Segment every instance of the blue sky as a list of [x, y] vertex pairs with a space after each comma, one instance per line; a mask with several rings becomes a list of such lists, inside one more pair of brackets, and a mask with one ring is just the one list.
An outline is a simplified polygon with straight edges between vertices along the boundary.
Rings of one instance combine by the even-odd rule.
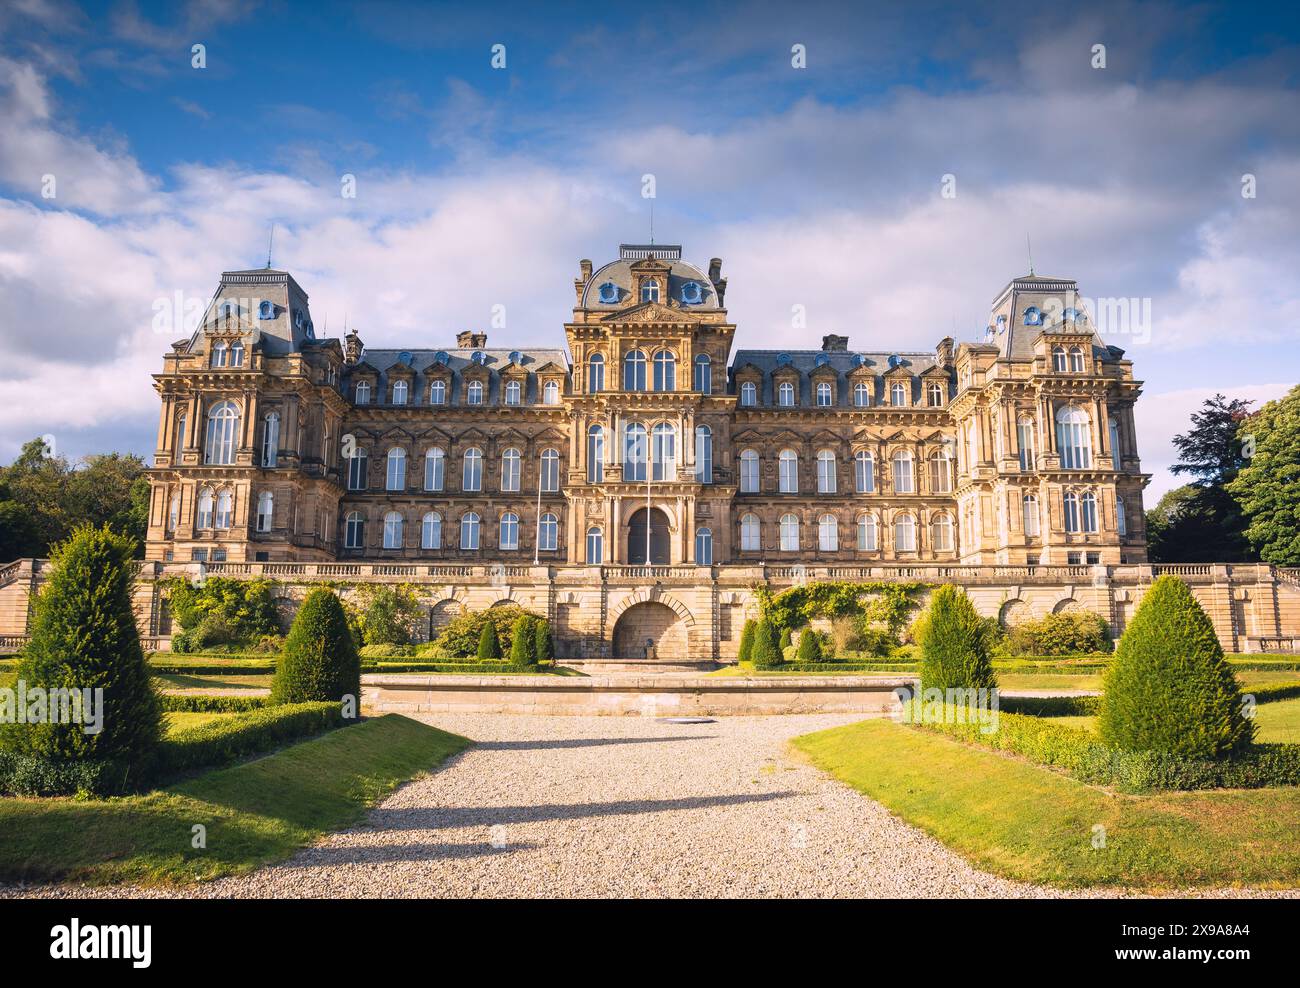
[[[1027, 268], [1026, 236], [1039, 273], [1077, 278], [1084, 296], [1151, 299], [1150, 339], [1122, 339], [1147, 390], [1138, 414], [1144, 466], [1155, 475], [1147, 503], [1169, 486], [1170, 439], [1202, 399], [1216, 390], [1264, 401], [1300, 380], [1300, 237], [1300, 13], [1277, 4], [766, 4], [562, 5], [304, 4], [226, 0], [163, 4], [13, 0], [0, 10], [0, 328], [9, 358], [0, 367], [0, 462], [32, 435], [47, 435], [69, 456], [110, 448], [152, 452], [157, 410], [149, 379], [172, 338], [151, 325], [159, 298], [209, 296], [221, 270], [264, 264], [268, 227], [276, 223], [275, 265], [290, 269], [311, 295], [315, 326], [338, 336], [346, 317], [370, 345], [444, 346], [460, 328], [485, 327], [495, 304], [509, 314], [494, 343], [561, 344], [579, 257], [601, 261], [649, 232], [641, 176], [655, 175], [655, 238], [680, 243], [699, 264], [721, 255], [740, 346], [789, 345], [791, 306], [805, 307], [807, 346], [835, 331], [865, 349], [930, 349], [941, 335], [978, 339], [996, 291]], [[356, 176], [356, 199], [340, 196], [342, 175]], [[206, 68], [192, 67], [192, 45], [206, 46]], [[955, 176], [956, 198], [941, 196], [943, 175]], [[505, 45], [505, 68], [491, 66], [493, 45]], [[806, 68], [792, 67], [792, 45], [806, 50]], [[1093, 67], [1095, 44], [1105, 45], [1106, 67]], [[1240, 195], [1249, 173], [1257, 195]]]

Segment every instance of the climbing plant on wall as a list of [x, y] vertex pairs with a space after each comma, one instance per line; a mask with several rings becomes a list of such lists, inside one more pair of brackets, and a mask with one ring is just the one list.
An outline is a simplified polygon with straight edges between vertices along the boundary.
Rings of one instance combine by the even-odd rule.
[[866, 624], [886, 627], [891, 634], [896, 634], [906, 623], [910, 614], [920, 606], [919, 597], [930, 585], [918, 582], [849, 582], [827, 581], [798, 586], [773, 594], [767, 586], [754, 587], [763, 614], [776, 628], [793, 630], [806, 626], [813, 618], [850, 616], [858, 617]]

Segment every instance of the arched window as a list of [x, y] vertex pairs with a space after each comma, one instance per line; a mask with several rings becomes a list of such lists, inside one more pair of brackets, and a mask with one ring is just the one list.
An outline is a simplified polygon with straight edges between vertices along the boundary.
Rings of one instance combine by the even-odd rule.
[[820, 450], [817, 455], [817, 487], [818, 493], [833, 494], [837, 492], [837, 470], [834, 452], [830, 450]]
[[504, 551], [518, 550], [519, 541], [519, 516], [513, 512], [506, 512], [500, 517], [499, 548]]
[[658, 302], [660, 297], [660, 287], [658, 281], [653, 279], [648, 279], [642, 282], [640, 293], [642, 302]]
[[1120, 433], [1118, 421], [1112, 417], [1109, 421], [1109, 438], [1113, 469], [1119, 472], [1122, 468], [1122, 454], [1120, 442]]
[[1079, 406], [1063, 406], [1057, 413], [1057, 442], [1061, 466], [1065, 469], [1088, 469], [1091, 465], [1091, 438], [1090, 419], [1087, 412]]
[[484, 396], [484, 387], [482, 382], [477, 381], [473, 381], [469, 383], [467, 391], [467, 401], [469, 405], [479, 405], [483, 404]]
[[895, 518], [894, 529], [894, 547], [896, 552], [911, 552], [916, 551], [916, 529], [915, 520], [911, 514], [903, 513]]
[[797, 552], [799, 548], [799, 524], [798, 519], [793, 513], [788, 513], [781, 516], [780, 521], [780, 550], [784, 552]]
[[511, 380], [506, 383], [504, 391], [505, 397], [505, 404], [509, 406], [517, 406], [521, 404], [522, 398], [522, 385], [520, 381], [516, 380]]
[[866, 551], [873, 552], [878, 551], [878, 536], [877, 523], [875, 517], [868, 513], [862, 513], [857, 520], [857, 547], [859, 551]]
[[256, 530], [261, 533], [267, 533], [271, 531], [273, 522], [273, 493], [268, 491], [264, 491], [259, 494], [257, 505]]
[[364, 522], [360, 513], [353, 511], [346, 516], [345, 533], [345, 547], [351, 549], [360, 549], [364, 547]]
[[200, 490], [197, 503], [197, 512], [196, 527], [200, 529], [209, 529], [213, 527], [214, 494], [210, 488], [205, 487]]
[[226, 367], [228, 363], [228, 349], [227, 344], [223, 341], [218, 341], [212, 346], [210, 361], [210, 366], [214, 368]]
[[602, 353], [593, 353], [588, 360], [588, 393], [598, 393], [604, 391], [605, 359]]
[[175, 446], [178, 455], [175, 459], [179, 459], [179, 454], [186, 446], [188, 441], [187, 430], [187, 412], [182, 408], [177, 412], [177, 426]]
[[760, 523], [758, 517], [751, 513], [741, 517], [741, 551], [757, 551], [761, 550]]
[[423, 516], [421, 528], [421, 549], [440, 549], [442, 540], [441, 531], [441, 515], [436, 512], [428, 512]]
[[174, 532], [178, 526], [180, 516], [181, 496], [179, 492], [173, 494], [170, 498], [167, 519], [167, 531]]
[[543, 388], [543, 404], [548, 405], [554, 405], [559, 404], [559, 382], [551, 380], [545, 382]]
[[266, 468], [273, 468], [277, 466], [278, 459], [279, 429], [280, 418], [278, 412], [271, 412], [266, 415], [264, 422], [262, 456], [262, 466]]
[[697, 529], [695, 540], [695, 561], [697, 565], [707, 566], [712, 564], [713, 549], [711, 529], [704, 527]]
[[952, 480], [951, 459], [947, 450], [941, 450], [930, 458], [930, 479], [931, 493], [950, 493], [952, 489]]
[[390, 491], [405, 491], [406, 463], [406, 451], [400, 447], [394, 447], [387, 453], [386, 489]]
[[818, 528], [819, 551], [826, 552], [833, 552], [838, 551], [838, 526], [836, 517], [831, 514], [824, 514], [819, 517]]
[[890, 385], [891, 406], [904, 406], [906, 403], [906, 395], [907, 389], [905, 383], [896, 381]]
[[646, 428], [642, 424], [633, 422], [627, 425], [625, 431], [624, 458], [624, 478], [629, 481], [639, 481], [644, 482], [647, 478], [648, 445]]
[[244, 347], [241, 341], [236, 340], [230, 347], [230, 360], [229, 362], [231, 367], [239, 367], [243, 366], [244, 360]]
[[928, 405], [932, 407], [941, 407], [944, 402], [944, 388], [942, 384], [933, 381], [927, 388], [927, 395]]
[[430, 404], [437, 405], [442, 405], [446, 404], [447, 396], [447, 384], [445, 380], [439, 379], [431, 382], [430, 387]]
[[855, 453], [854, 459], [855, 471], [855, 486], [857, 493], [873, 493], [875, 489], [874, 474], [874, 458], [871, 452], [866, 450], [860, 450]]
[[695, 431], [695, 475], [698, 482], [702, 484], [711, 484], [713, 477], [713, 453], [712, 430], [706, 425], [699, 425]]
[[1122, 537], [1127, 536], [1127, 516], [1125, 500], [1122, 496], [1117, 496], [1116, 501], [1117, 523], [1117, 528], [1118, 534]]
[[939, 513], [932, 520], [931, 531], [932, 546], [936, 552], [947, 552], [953, 550], [953, 523], [949, 515], [945, 513]]
[[554, 513], [548, 512], [541, 516], [539, 532], [539, 550], [544, 551], [556, 551], [558, 544], [558, 519]]
[[893, 485], [894, 493], [914, 493], [915, 487], [912, 453], [908, 450], [899, 450], [892, 456], [893, 474]]
[[464, 550], [478, 550], [480, 535], [480, 516], [474, 512], [469, 512], [462, 516], [461, 523], [460, 548]]
[[356, 405], [369, 405], [371, 396], [371, 385], [365, 380], [356, 382], [354, 396], [354, 401]]
[[1040, 325], [1042, 321], [1040, 310], [1037, 307], [1031, 306], [1025, 309], [1023, 319], [1024, 325]]
[[619, 296], [619, 290], [617, 286], [611, 282], [605, 282], [599, 286], [599, 299], [602, 304], [612, 304], [617, 303]]
[[1079, 496], [1073, 492], [1067, 492], [1063, 499], [1065, 530], [1070, 533], [1079, 533], [1080, 528]]
[[760, 489], [759, 471], [760, 463], [758, 453], [751, 449], [741, 450], [740, 457], [740, 493], [758, 493]]
[[590, 527], [586, 534], [586, 561], [588, 565], [600, 565], [603, 561], [603, 531], [598, 527]]
[[228, 529], [232, 526], [233, 510], [233, 496], [230, 490], [222, 490], [217, 494], [214, 522], [215, 529]]
[[870, 404], [870, 390], [869, 386], [866, 382], [860, 381], [854, 385], [854, 405], [857, 407], [868, 407]]
[[1027, 472], [1034, 469], [1035, 431], [1034, 419], [1028, 415], [1021, 415], [1017, 421], [1017, 440], [1020, 470]]
[[1085, 533], [1096, 533], [1098, 528], [1096, 496], [1091, 492], [1086, 492], [1081, 498], [1081, 514], [1082, 528]]
[[694, 390], [699, 393], [707, 394], [711, 393], [711, 362], [708, 354], [700, 354], [695, 357], [694, 364]]
[[205, 448], [205, 463], [212, 465], [233, 465], [237, 438], [240, 428], [240, 416], [234, 404], [229, 401], [220, 401], [209, 410]]
[[471, 447], [465, 451], [463, 459], [462, 486], [462, 491], [469, 492], [479, 492], [482, 488], [482, 465], [483, 455], [481, 450], [475, 447]]
[[783, 407], [793, 407], [795, 404], [795, 392], [793, 382], [786, 381], [779, 384], [778, 391], [778, 404]]
[[515, 448], [508, 448], [502, 452], [500, 489], [504, 492], [516, 492], [520, 490], [521, 476], [521, 455], [519, 450]]
[[347, 458], [347, 488], [352, 491], [365, 491], [368, 486], [368, 456], [366, 450], [359, 448], [354, 448], [352, 456]]
[[833, 390], [831, 384], [827, 382], [818, 382], [815, 391], [815, 401], [817, 407], [830, 407], [832, 404], [832, 398]]
[[624, 359], [624, 391], [646, 391], [646, 358], [644, 352], [638, 349], [633, 349], [627, 353]]
[[402, 515], [395, 511], [390, 511], [384, 515], [383, 548], [388, 549], [401, 549], [403, 545], [403, 522]]
[[555, 448], [544, 449], [541, 455], [541, 490], [550, 493], [558, 492], [560, 488], [559, 475], [560, 454]]
[[798, 460], [797, 453], [791, 449], [786, 449], [779, 452], [779, 492], [784, 493], [798, 493]]
[[1067, 356], [1065, 348], [1059, 345], [1052, 348], [1052, 363], [1054, 371], [1063, 373], [1068, 370]]
[[670, 351], [661, 349], [654, 354], [653, 361], [653, 380], [654, 390], [659, 392], [675, 390], [675, 373], [676, 361], [674, 356]]
[[597, 484], [603, 482], [604, 439], [603, 428], [599, 425], [593, 425], [588, 429], [587, 448], [587, 483]]
[[1026, 537], [1035, 538], [1039, 536], [1039, 513], [1037, 497], [1032, 494], [1025, 494], [1022, 499], [1024, 533]]
[[395, 405], [407, 405], [409, 387], [408, 382], [401, 380], [393, 382], [392, 391], [392, 403]]
[[432, 447], [426, 451], [425, 462], [424, 487], [426, 491], [442, 491], [445, 483], [445, 465], [446, 453], [441, 447]]
[[755, 382], [745, 382], [741, 385], [740, 398], [740, 403], [742, 407], [754, 407], [757, 403], [757, 388]]
[[1074, 373], [1083, 373], [1085, 369], [1083, 350], [1079, 347], [1075, 346], [1070, 348], [1069, 355], [1069, 359], [1070, 371]]
[[652, 470], [652, 479], [661, 481], [676, 479], [676, 430], [672, 424], [660, 422], [653, 427], [651, 452]]

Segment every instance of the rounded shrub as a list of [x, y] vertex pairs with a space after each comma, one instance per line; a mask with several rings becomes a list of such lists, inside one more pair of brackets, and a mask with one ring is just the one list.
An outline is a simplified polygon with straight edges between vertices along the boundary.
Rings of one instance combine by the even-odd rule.
[[760, 618], [755, 627], [751, 661], [756, 669], [764, 669], [773, 668], [781, 664], [783, 660], [778, 644], [775, 632], [770, 622], [765, 618]]
[[480, 633], [476, 656], [480, 660], [502, 658], [502, 653], [495, 625], [492, 621], [486, 621]]
[[796, 657], [799, 662], [820, 662], [824, 660], [823, 649], [819, 634], [811, 628], [806, 628], [800, 636]]
[[360, 662], [355, 642], [342, 604], [335, 592], [319, 587], [308, 594], [298, 611], [278, 661], [271, 691], [272, 703], [333, 702], [350, 695], [360, 701]]
[[533, 665], [536, 661], [536, 631], [535, 624], [537, 619], [529, 615], [521, 615], [516, 621], [513, 627], [511, 646], [509, 656], [510, 662], [515, 665], [524, 666]]
[[987, 626], [963, 591], [952, 585], [943, 585], [934, 591], [927, 614], [914, 625], [920, 635], [919, 643], [921, 650], [920, 680], [922, 689], [991, 689], [996, 687], [996, 679], [990, 657]]
[[752, 662], [752, 655], [756, 623], [755, 619], [748, 619], [744, 623], [741, 633], [737, 657], [739, 662]]
[[[163, 734], [163, 713], [140, 642], [132, 604], [137, 563], [133, 558], [136, 542], [107, 528], [81, 527], [51, 553], [52, 574], [35, 601], [31, 638], [17, 666], [16, 680], [25, 684], [29, 698], [33, 689], [77, 691], [66, 694], [72, 716], [59, 723], [12, 723], [1, 726], [0, 747], [44, 764], [96, 763], [117, 765], [123, 776], [153, 753]], [[102, 701], [90, 694], [93, 709], [84, 705], [85, 690], [102, 690]], [[99, 730], [89, 734], [85, 728], [99, 721]]]
[[1190, 758], [1215, 759], [1240, 751], [1254, 739], [1254, 722], [1243, 716], [1239, 688], [1210, 620], [1185, 582], [1167, 574], [1154, 580], [1120, 641], [1106, 674], [1098, 726], [1103, 741], [1125, 750], [1162, 752]]

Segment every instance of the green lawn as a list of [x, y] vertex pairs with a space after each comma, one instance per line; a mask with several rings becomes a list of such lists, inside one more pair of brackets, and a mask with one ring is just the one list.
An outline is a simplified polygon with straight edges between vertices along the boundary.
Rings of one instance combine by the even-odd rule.
[[[1156, 890], [1195, 886], [1295, 887], [1300, 881], [1300, 788], [1174, 793], [1145, 796], [1118, 795], [1090, 787], [1038, 765], [885, 720], [872, 720], [805, 736], [794, 742], [814, 763], [987, 870], [1010, 878], [1072, 887], [1118, 885]], [[1105, 847], [1093, 847], [1096, 825], [1105, 827]]]
[[[885, 720], [869, 720], [797, 738], [793, 743], [817, 765], [989, 871], [1011, 878], [1070, 887], [1114, 885], [1158, 891], [1195, 885], [1294, 888], [1300, 881], [1300, 788], [1284, 788], [1126, 796], [1091, 787], [1040, 766]], [[1097, 824], [1105, 828], [1105, 848], [1092, 848]]]
[[154, 680], [160, 689], [180, 689], [201, 690], [218, 688], [223, 689], [265, 689], [270, 687], [273, 677], [262, 675], [204, 675], [200, 676], [177, 674], [154, 675]]
[[[1260, 704], [1256, 707], [1257, 740], [1261, 742], [1278, 743], [1300, 743], [1300, 698]], [[1096, 716], [1061, 716], [1051, 718], [1052, 723], [1096, 731]]]
[[182, 729], [190, 728], [199, 726], [236, 715], [232, 712], [189, 712], [169, 711], [164, 714], [167, 732], [170, 733]]
[[[366, 809], [403, 782], [436, 766], [471, 743], [466, 739], [391, 713], [287, 748], [272, 755], [213, 772], [146, 795], [100, 800], [48, 799], [0, 799], [0, 879], [73, 880], [97, 884], [123, 882], [146, 885], [184, 882], [243, 872], [287, 856], [326, 833], [358, 822]], [[207, 827], [207, 849], [191, 848], [192, 829], [197, 823]]]

